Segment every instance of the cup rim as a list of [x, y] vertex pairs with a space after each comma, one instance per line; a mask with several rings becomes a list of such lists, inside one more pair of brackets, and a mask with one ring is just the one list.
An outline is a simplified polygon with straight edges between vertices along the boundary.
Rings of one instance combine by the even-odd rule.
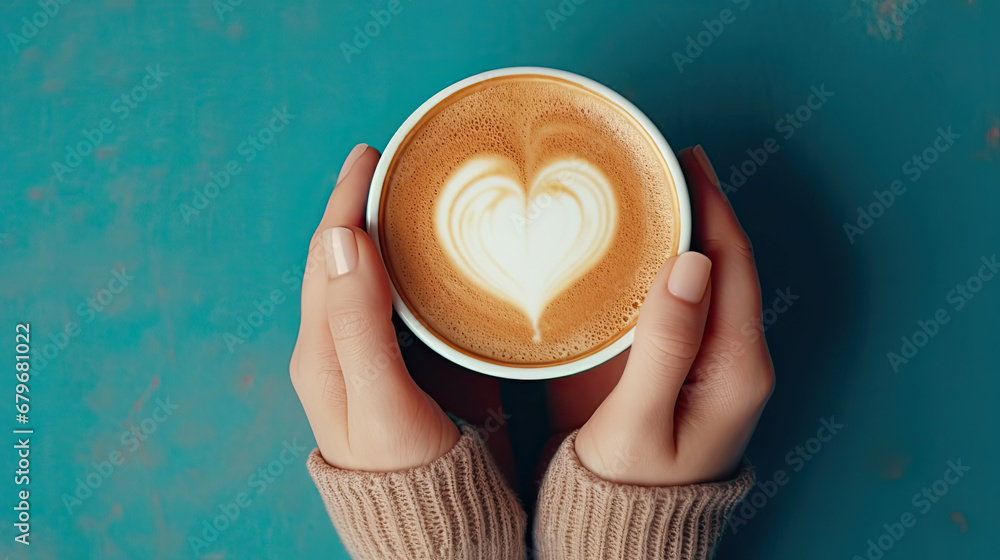
[[[653, 141], [667, 165], [672, 177], [678, 205], [677, 212], [679, 219], [677, 255], [689, 250], [691, 233], [691, 208], [686, 182], [677, 158], [660, 131], [644, 113], [628, 100], [610, 88], [588, 78], [567, 71], [543, 67], [519, 66], [485, 71], [456, 82], [441, 90], [421, 104], [400, 126], [388, 142], [376, 167], [369, 191], [366, 215], [366, 227], [382, 260], [382, 250], [379, 229], [379, 212], [385, 179], [390, 163], [404, 139], [428, 112], [452, 94], [475, 84], [495, 78], [516, 75], [539, 75], [558, 78], [575, 83], [607, 99], [625, 111], [638, 122]], [[582, 372], [602, 364], [630, 347], [634, 341], [635, 325], [605, 348], [574, 361], [548, 366], [519, 366], [497, 364], [481, 360], [456, 350], [423, 325], [407, 306], [397, 290], [394, 282], [390, 282], [393, 307], [405, 324], [418, 338], [435, 352], [456, 364], [479, 373], [514, 380], [532, 381], [552, 379]]]

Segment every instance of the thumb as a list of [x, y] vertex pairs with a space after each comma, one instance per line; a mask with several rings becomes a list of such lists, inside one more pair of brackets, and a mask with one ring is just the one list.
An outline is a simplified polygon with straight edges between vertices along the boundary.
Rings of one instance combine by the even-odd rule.
[[389, 279], [374, 243], [364, 231], [356, 227], [333, 227], [322, 232], [328, 278], [326, 289], [326, 301], [330, 330], [344, 378], [350, 410], [367, 410], [377, 413], [387, 407], [399, 412], [395, 405], [415, 388], [402, 359], [391, 319], [392, 309]]
[[711, 261], [701, 253], [687, 252], [667, 261], [654, 280], [641, 310], [631, 351], [622, 377], [615, 389], [615, 400], [628, 407], [638, 419], [654, 415], [662, 422], [666, 421], [672, 426], [674, 405], [680, 390], [701, 347], [711, 295], [710, 281]]

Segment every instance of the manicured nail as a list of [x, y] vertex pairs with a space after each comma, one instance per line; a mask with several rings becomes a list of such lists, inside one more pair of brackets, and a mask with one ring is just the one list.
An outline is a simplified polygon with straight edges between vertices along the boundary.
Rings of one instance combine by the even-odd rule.
[[701, 145], [697, 145], [692, 151], [696, 160], [703, 172], [710, 182], [718, 188], [720, 185], [718, 177], [713, 166], [703, 148]]
[[700, 303], [703, 297], [709, 280], [712, 263], [708, 257], [696, 252], [685, 252], [678, 257], [671, 269], [667, 287], [669, 292], [676, 297], [690, 303]]
[[326, 256], [327, 270], [330, 278], [335, 278], [348, 273], [356, 267], [359, 258], [358, 249], [355, 237], [351, 229], [342, 227], [336, 227], [325, 230], [322, 235]]
[[343, 164], [337, 179], [338, 184], [344, 176], [350, 172], [354, 165], [367, 148], [367, 144], [362, 143], [355, 146], [348, 155]]

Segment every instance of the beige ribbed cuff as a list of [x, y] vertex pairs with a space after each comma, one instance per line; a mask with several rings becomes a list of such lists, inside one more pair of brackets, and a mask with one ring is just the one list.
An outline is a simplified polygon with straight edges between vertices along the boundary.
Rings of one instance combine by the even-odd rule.
[[723, 482], [671, 487], [647, 487], [618, 484], [601, 479], [581, 464], [575, 450], [576, 431], [562, 443], [548, 467], [539, 495], [534, 533], [537, 557], [541, 560], [699, 560], [711, 558], [722, 534], [728, 516], [754, 484], [753, 469], [745, 462], [735, 479]]
[[342, 470], [329, 465], [316, 449], [309, 455], [307, 465], [340, 538], [352, 558], [359, 560], [393, 560], [416, 559], [451, 560], [521, 560], [524, 556], [524, 534], [526, 527], [526, 515], [473, 427], [463, 424], [461, 437], [451, 451], [428, 465], [404, 471], [384, 473]]

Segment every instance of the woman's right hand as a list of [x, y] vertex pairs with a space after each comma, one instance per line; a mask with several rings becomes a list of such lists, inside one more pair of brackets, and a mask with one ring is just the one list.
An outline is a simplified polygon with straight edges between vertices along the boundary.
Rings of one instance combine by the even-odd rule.
[[733, 475], [773, 388], [774, 372], [761, 328], [761, 293], [750, 244], [720, 187], [714, 171], [701, 147], [681, 151], [680, 158], [692, 194], [695, 216], [695, 248], [705, 253], [688, 252], [668, 260], [655, 279], [641, 311], [634, 342], [618, 382], [577, 434], [575, 449], [582, 464], [601, 478], [621, 483], [654, 486], [671, 486], [723, 480]]

